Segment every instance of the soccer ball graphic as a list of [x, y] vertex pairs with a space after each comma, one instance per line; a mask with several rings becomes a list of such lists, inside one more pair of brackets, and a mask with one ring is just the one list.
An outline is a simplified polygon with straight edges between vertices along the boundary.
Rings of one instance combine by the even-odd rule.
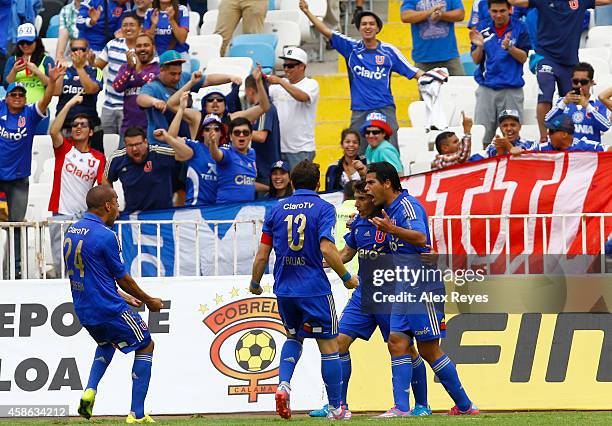
[[239, 340], [236, 345], [235, 354], [236, 360], [241, 368], [250, 372], [258, 372], [263, 370], [269, 366], [274, 361], [276, 350], [276, 345], [272, 336], [266, 331], [256, 329], [246, 332]]

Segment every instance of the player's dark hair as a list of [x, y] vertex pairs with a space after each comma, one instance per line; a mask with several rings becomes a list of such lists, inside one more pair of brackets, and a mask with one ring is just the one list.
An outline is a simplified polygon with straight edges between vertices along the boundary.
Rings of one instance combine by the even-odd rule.
[[511, 7], [511, 5], [508, 0], [487, 0], [487, 4], [488, 8], [492, 8], [490, 7], [494, 4], [506, 4], [510, 9]]
[[129, 11], [124, 14], [121, 19], [121, 24], [127, 18], [131, 18], [137, 21], [138, 25], [141, 26], [142, 26], [142, 22], [140, 17], [137, 15], [135, 11]]
[[98, 185], [93, 187], [87, 192], [86, 199], [86, 203], [88, 210], [96, 210], [102, 208], [106, 202], [111, 202], [115, 195], [114, 191], [111, 187], [104, 185]]
[[74, 123], [74, 120], [79, 119], [84, 119], [88, 122], [88, 126], [90, 130], [94, 131], [94, 127], [95, 127], [93, 123], [90, 115], [83, 113], [79, 113], [74, 116], [72, 120]]
[[252, 75], [248, 75], [245, 80], [245, 89], [248, 88], [257, 89], [257, 84], [254, 77]]
[[594, 69], [591, 64], [590, 64], [586, 62], [579, 62], [579, 63], [575, 65], [573, 69], [573, 73], [576, 72], [587, 72], [589, 78], [591, 81], [594, 77]]
[[341, 134], [340, 143], [342, 144], [347, 135], [351, 134], [357, 137], [358, 142], [359, 141], [361, 137], [358, 131], [353, 130], [353, 129], [348, 128], [343, 130], [342, 130]]
[[376, 173], [376, 178], [380, 183], [384, 183], [387, 181], [389, 181], [393, 190], [397, 192], [401, 192], [403, 188], [402, 188], [398, 172], [392, 164], [388, 162], [384, 161], [385, 162], [379, 162], [368, 164], [367, 169], [367, 173]]
[[319, 164], [314, 163], [306, 159], [298, 163], [291, 171], [291, 180], [294, 190], [304, 189], [316, 191], [317, 185], [320, 179], [320, 175]]
[[230, 134], [233, 132], [234, 128], [245, 125], [248, 126], [249, 130], [251, 131], [253, 130], [252, 123], [247, 119], [243, 117], [239, 117], [237, 118], [232, 120], [229, 125], [229, 130]]
[[351, 182], [352, 184], [353, 193], [367, 193], [366, 188], [366, 182], [365, 180], [361, 180], [359, 181], [355, 181]]
[[124, 139], [128, 137], [132, 137], [141, 136], [145, 139], [146, 139], [146, 132], [142, 127], [138, 126], [130, 126], [125, 130], [124, 135]]
[[455, 132], [445, 131], [437, 135], [436, 139], [435, 140], [435, 146], [438, 153], [442, 154], [441, 147], [446, 144], [447, 139], [453, 136]]

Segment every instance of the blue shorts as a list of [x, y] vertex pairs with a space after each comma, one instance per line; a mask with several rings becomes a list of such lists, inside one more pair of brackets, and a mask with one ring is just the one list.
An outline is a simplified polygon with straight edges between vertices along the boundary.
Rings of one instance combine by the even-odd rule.
[[552, 103], [553, 97], [555, 90], [555, 83], [560, 97], [564, 97], [568, 92], [572, 90], [572, 85], [571, 81], [573, 73], [573, 66], [562, 65], [545, 58], [544, 58], [539, 61], [536, 74], [539, 88], [538, 103]]
[[329, 295], [306, 297], [288, 297], [278, 296], [277, 298], [279, 313], [288, 334], [293, 337], [305, 338], [330, 339], [337, 337], [338, 333], [338, 322], [333, 297], [330, 293]]
[[414, 337], [418, 341], [423, 341], [446, 338], [446, 328], [443, 304], [433, 303], [428, 302], [422, 304], [422, 309], [423, 313], [401, 314], [391, 314], [390, 321], [390, 331], [401, 333]]
[[376, 329], [377, 325], [385, 342], [388, 340], [390, 325], [390, 316], [382, 314], [372, 314], [364, 312], [361, 305], [361, 299], [354, 293], [345, 307], [340, 317], [339, 332], [349, 336], [354, 339], [359, 338], [368, 341]]
[[102, 324], [96, 325], [84, 325], [84, 327], [100, 346], [111, 344], [122, 352], [127, 353], [147, 347], [151, 342], [151, 337], [147, 325], [140, 316], [139, 314], [130, 310], [126, 310], [115, 318]]

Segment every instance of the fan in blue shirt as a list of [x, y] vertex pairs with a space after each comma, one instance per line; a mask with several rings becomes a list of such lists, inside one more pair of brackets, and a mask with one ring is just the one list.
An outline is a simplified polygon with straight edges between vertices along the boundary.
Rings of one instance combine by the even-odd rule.
[[80, 37], [88, 40], [91, 49], [99, 53], [109, 41], [115, 38], [115, 32], [120, 29], [122, 15], [126, 10], [130, 10], [129, 0], [82, 0], [79, 10], [79, 15], [77, 19], [77, 27]]
[[[65, 266], [70, 283], [75, 311], [81, 323], [98, 345], [95, 354], [87, 386], [79, 404], [78, 413], [89, 420], [92, 415], [98, 385], [113, 357], [116, 348], [125, 353], [136, 351], [132, 372], [132, 401], [127, 423], [133, 423], [132, 419], [145, 419], [144, 402], [148, 389], [151, 373], [153, 343], [147, 326], [139, 314], [133, 311], [127, 304], [138, 307], [144, 303], [151, 312], [158, 312], [163, 306], [161, 299], [151, 297], [142, 290], [128, 273], [122, 259], [119, 238], [110, 228], [119, 216], [117, 195], [113, 189], [107, 186], [97, 186], [88, 191], [86, 201], [88, 209], [83, 218], [68, 228], [63, 243]], [[116, 288], [118, 284], [127, 293], [122, 293]]]
[[281, 201], [266, 214], [259, 249], [254, 261], [250, 291], [255, 294], [261, 294], [263, 290], [260, 281], [268, 264], [270, 254], [273, 248], [276, 255], [274, 270], [274, 292], [277, 297], [279, 314], [287, 331], [287, 339], [281, 351], [279, 373], [279, 385], [275, 394], [277, 413], [283, 418], [291, 418], [289, 404], [291, 387], [290, 382], [296, 365], [302, 353], [302, 342], [304, 338], [316, 338], [321, 354], [321, 369], [330, 407], [330, 417], [338, 420], [347, 418], [347, 409], [342, 405], [341, 394], [342, 380], [337, 338], [338, 326], [330, 283], [323, 268], [323, 258], [343, 280], [347, 288], [355, 288], [359, 281], [347, 271], [334, 244], [333, 230], [336, 220], [335, 208], [331, 204], [321, 199], [315, 192], [319, 186], [320, 174], [318, 165], [304, 159], [293, 168], [291, 179], [295, 191], [293, 195]]
[[603, 145], [599, 142], [587, 140], [586, 138], [578, 139], [575, 136], [574, 124], [571, 116], [561, 113], [545, 123], [548, 130], [549, 137], [547, 141], [534, 147], [534, 151], [581, 151], [600, 152], [604, 151]]
[[[143, 31], [154, 38], [156, 48], [158, 56], [170, 49], [174, 50], [180, 53], [188, 52], [189, 46], [186, 41], [189, 30], [189, 11], [186, 6], [180, 5], [174, 7], [171, 2], [170, 7], [164, 10], [154, 4], [152, 8], [148, 9], [145, 15]], [[171, 21], [175, 22], [176, 29], [173, 29]]]

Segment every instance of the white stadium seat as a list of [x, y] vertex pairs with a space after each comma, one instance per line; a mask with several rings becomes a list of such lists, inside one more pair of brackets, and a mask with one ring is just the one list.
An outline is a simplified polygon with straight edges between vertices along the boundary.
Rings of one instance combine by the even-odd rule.
[[408, 115], [411, 122], [412, 127], [425, 127], [427, 123], [426, 122], [426, 106], [424, 101], [416, 101], [409, 104], [408, 109]]
[[44, 163], [49, 159], [54, 159], [54, 155], [52, 143], [50, 135], [35, 135], [33, 141], [32, 157], [32, 161], [37, 163], [37, 174], [32, 174], [34, 181], [38, 183], [38, 177], [42, 171]]
[[189, 28], [188, 35], [198, 35], [199, 31], [199, 28], [200, 14], [194, 11], [190, 11], [189, 14]]
[[597, 95], [602, 91], [610, 87], [612, 87], [612, 73], [608, 74], [601, 75], [595, 74], [594, 79], [596, 84], [593, 87], [593, 94]]
[[119, 145], [120, 139], [120, 135], [116, 134], [104, 134], [103, 139], [104, 154], [108, 159], [112, 154], [113, 152], [117, 150]]
[[[410, 175], [413, 175], [430, 171], [431, 169], [431, 162], [427, 161], [419, 161], [421, 162], [416, 162], [411, 165], [410, 170]], [[405, 174], [409, 174], [406, 172], [405, 170]]]
[[45, 160], [42, 166], [41, 170], [39, 174], [38, 183], [52, 183], [53, 179], [55, 163], [54, 157], [49, 159]]
[[54, 59], [56, 57], [56, 53], [58, 41], [58, 38], [42, 38], [42, 41], [45, 48], [45, 50], [48, 56]]
[[29, 221], [34, 220], [46, 220], [51, 214], [48, 210], [48, 206], [51, 190], [51, 182], [45, 183], [34, 183], [29, 185], [28, 201], [25, 219]]
[[462, 122], [461, 112], [463, 111], [467, 116], [474, 117], [475, 103], [474, 87], [443, 84], [440, 91], [441, 100], [443, 107], [449, 126], [459, 126]]
[[579, 60], [583, 62], [587, 62], [592, 65], [595, 71], [595, 75], [602, 75], [610, 73], [610, 54], [609, 49], [602, 47], [595, 48], [587, 48], [579, 49]]
[[283, 60], [278, 57], [284, 54], [284, 47], [300, 46], [301, 42], [301, 36], [299, 27], [296, 22], [286, 21], [266, 21], [264, 24], [264, 33], [269, 33], [276, 34], [278, 38], [278, 41], [275, 52], [275, 69], [282, 69]]
[[399, 128], [397, 133], [400, 156], [406, 172], [407, 172], [411, 163], [415, 161], [418, 153], [428, 150], [428, 138], [425, 127], [420, 126], [418, 127], [403, 127]]
[[[482, 150], [484, 142], [483, 140], [485, 132], [485, 127], [482, 125], [473, 125], [471, 130], [472, 138], [472, 152]], [[463, 126], [454, 126], [444, 130], [447, 131], [451, 131], [455, 133], [460, 140], [463, 136]]]
[[222, 37], [218, 34], [210, 34], [208, 35], [189, 36], [187, 42], [190, 46], [189, 51], [190, 55], [198, 59], [200, 63], [200, 69], [204, 70], [207, 68], [209, 61], [213, 58], [220, 58], [220, 50], [222, 43]]
[[536, 142], [539, 141], [540, 134], [539, 132], [539, 128], [537, 124], [524, 124], [521, 128], [520, 135], [523, 140], [534, 141]]
[[[207, 73], [219, 73], [237, 75], [241, 77], [243, 82], [241, 86], [241, 91], [244, 91], [244, 81], [251, 72], [254, 64], [251, 58], [245, 57], [221, 57], [211, 59], [207, 68]], [[227, 95], [231, 90], [231, 83], [226, 83], [226, 84], [215, 86], [209, 86], [200, 90], [196, 96], [194, 96], [194, 104], [199, 107], [199, 102], [205, 95], [213, 90], [219, 90]]]
[[[203, 17], [203, 21], [202, 25], [200, 29], [199, 35], [209, 35], [214, 33], [218, 17], [218, 10], [208, 10]], [[242, 28], [242, 20], [240, 20], [234, 32], [233, 36], [243, 33]]]
[[[301, 39], [303, 41], [315, 41], [310, 27], [310, 23], [304, 14], [298, 10], [268, 10], [266, 17], [265, 22], [290, 21], [290, 22], [297, 23], [299, 28]], [[280, 43], [280, 35], [279, 37], [279, 45]]]
[[604, 47], [608, 49], [612, 49], [612, 24], [607, 26], [595, 26], [589, 29], [588, 34], [586, 45], [587, 48], [598, 47]]

